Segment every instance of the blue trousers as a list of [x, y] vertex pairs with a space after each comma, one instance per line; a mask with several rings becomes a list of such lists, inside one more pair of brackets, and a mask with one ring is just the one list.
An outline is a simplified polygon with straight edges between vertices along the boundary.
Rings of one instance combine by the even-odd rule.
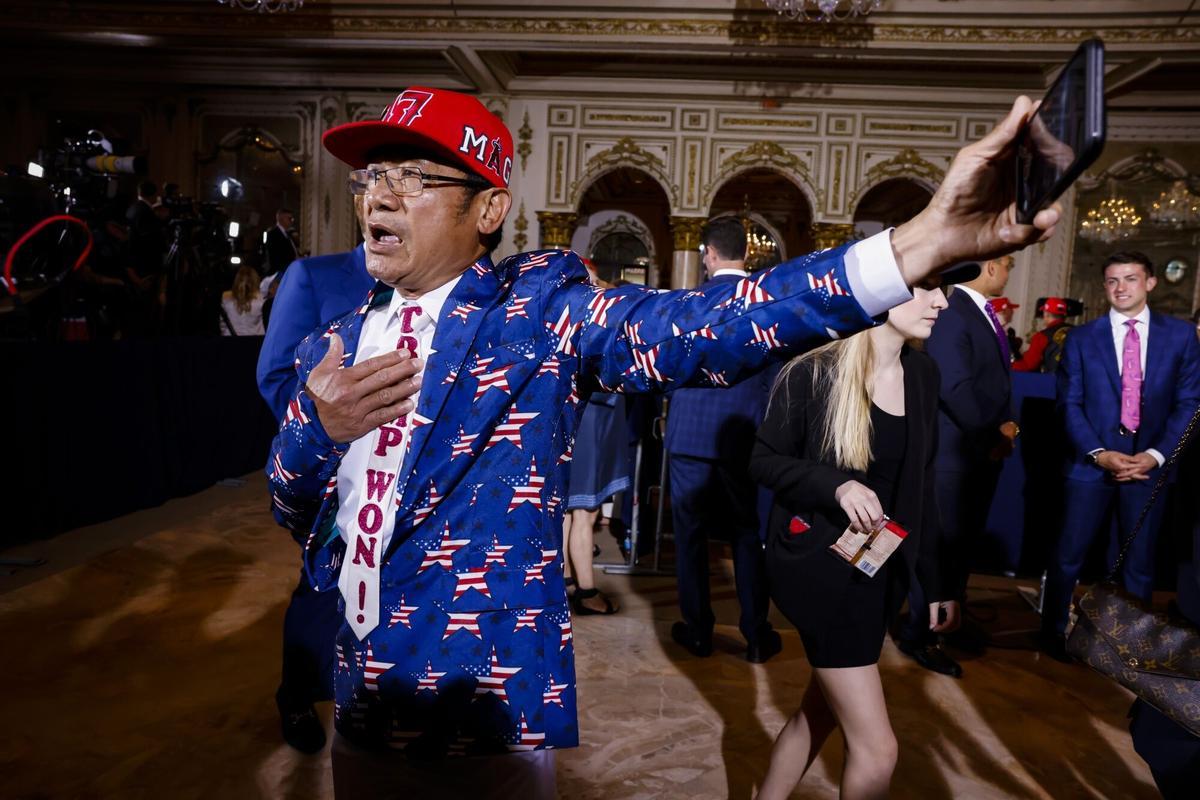
[[[1120, 543], [1133, 527], [1153, 488], [1152, 480], [1120, 484], [1108, 481], [1089, 482], [1066, 480], [1064, 488], [1064, 522], [1055, 553], [1048, 570], [1043, 607], [1043, 627], [1050, 632], [1063, 633], [1068, 620], [1071, 596], [1087, 555], [1097, 535], [1103, 533], [1110, 535], [1106, 562], [1110, 565], [1115, 561]], [[1165, 498], [1161, 496], [1148, 515], [1138, 536], [1132, 544], [1125, 560], [1120, 578], [1127, 591], [1145, 600], [1150, 601], [1153, 586], [1155, 545], [1165, 506]], [[1111, 534], [1114, 516], [1117, 522], [1115, 535]]]
[[675, 540], [678, 593], [682, 617], [696, 636], [710, 636], [715, 623], [710, 598], [708, 545], [710, 536], [732, 544], [736, 588], [741, 611], [738, 627], [748, 642], [755, 642], [758, 636], [771, 628], [767, 620], [769, 597], [765, 560], [758, 513], [758, 488], [744, 467], [740, 469], [721, 461], [671, 454], [669, 465], [671, 506]]
[[318, 592], [313, 590], [301, 569], [300, 579], [292, 594], [284, 619], [281, 683], [276, 697], [280, 704], [288, 707], [303, 706], [321, 700], [332, 699], [335, 661], [335, 638], [342, 621], [338, 606], [339, 593], [335, 591]]

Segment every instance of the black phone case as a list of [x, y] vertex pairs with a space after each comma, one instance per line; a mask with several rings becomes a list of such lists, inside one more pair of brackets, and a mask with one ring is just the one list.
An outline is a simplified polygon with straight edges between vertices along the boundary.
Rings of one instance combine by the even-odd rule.
[[[1052, 96], [1059, 86], [1060, 81], [1077, 59], [1084, 59], [1086, 64], [1085, 137], [1076, 159], [1044, 197], [1028, 197], [1029, 189], [1023, 183], [1020, 176], [1020, 157], [1014, 159], [1014, 175], [1016, 186], [1017, 221], [1022, 224], [1030, 224], [1038, 211], [1052, 203], [1096, 160], [1102, 151], [1106, 140], [1106, 107], [1104, 97], [1104, 46], [1100, 39], [1090, 39], [1081, 43], [1044, 97]], [[1028, 125], [1019, 133], [1018, 148], [1027, 148]]]

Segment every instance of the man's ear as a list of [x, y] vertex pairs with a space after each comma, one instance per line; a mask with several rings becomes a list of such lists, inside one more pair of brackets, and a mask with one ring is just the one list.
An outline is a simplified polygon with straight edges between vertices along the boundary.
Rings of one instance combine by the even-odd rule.
[[511, 207], [512, 198], [509, 190], [496, 188], [486, 190], [480, 194], [481, 208], [477, 223], [477, 231], [482, 234], [491, 234], [501, 227]]
[[1148, 292], [1153, 290], [1157, 284], [1157, 280], [1156, 276], [1149, 276], [1146, 282], [1147, 290]]

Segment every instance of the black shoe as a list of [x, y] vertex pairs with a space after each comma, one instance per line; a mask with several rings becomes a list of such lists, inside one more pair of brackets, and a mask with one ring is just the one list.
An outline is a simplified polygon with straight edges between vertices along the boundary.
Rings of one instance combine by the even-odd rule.
[[952, 658], [937, 644], [924, 645], [902, 640], [898, 644], [899, 650], [914, 659], [919, 665], [928, 670], [958, 678], [962, 677], [962, 666]]
[[746, 660], [751, 663], [761, 664], [767, 661], [782, 650], [782, 642], [780, 634], [773, 629], [769, 629], [758, 636], [756, 640], [748, 644], [746, 652]]
[[711, 637], [699, 637], [694, 634], [688, 624], [682, 621], [677, 621], [672, 625], [671, 636], [674, 641], [694, 655], [700, 657], [706, 657], [712, 654], [712, 646]]
[[1067, 652], [1064, 634], [1051, 631], [1041, 631], [1035, 636], [1038, 649], [1061, 663], [1072, 663], [1073, 659]]
[[326, 744], [326, 734], [312, 704], [305, 706], [295, 706], [288, 708], [279, 705], [282, 736], [286, 743], [302, 753], [313, 754], [320, 752]]

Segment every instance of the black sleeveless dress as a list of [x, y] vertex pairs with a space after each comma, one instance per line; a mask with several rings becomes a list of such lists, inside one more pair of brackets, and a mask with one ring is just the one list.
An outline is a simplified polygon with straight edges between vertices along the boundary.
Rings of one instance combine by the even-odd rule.
[[[831, 611], [819, 629], [799, 629], [809, 663], [814, 667], [833, 668], [865, 666], [877, 663], [888, 624], [900, 607], [907, 592], [908, 576], [901, 552], [897, 550], [875, 576], [869, 577], [855, 569], [842, 597], [831, 599]], [[897, 488], [908, 442], [905, 417], [888, 414], [873, 404], [870, 411], [873, 430], [872, 445], [873, 459], [866, 473], [865, 483], [878, 497], [885, 514], [891, 516], [895, 503]], [[836, 568], [840, 566], [821, 559], [811, 559], [811, 568]]]

